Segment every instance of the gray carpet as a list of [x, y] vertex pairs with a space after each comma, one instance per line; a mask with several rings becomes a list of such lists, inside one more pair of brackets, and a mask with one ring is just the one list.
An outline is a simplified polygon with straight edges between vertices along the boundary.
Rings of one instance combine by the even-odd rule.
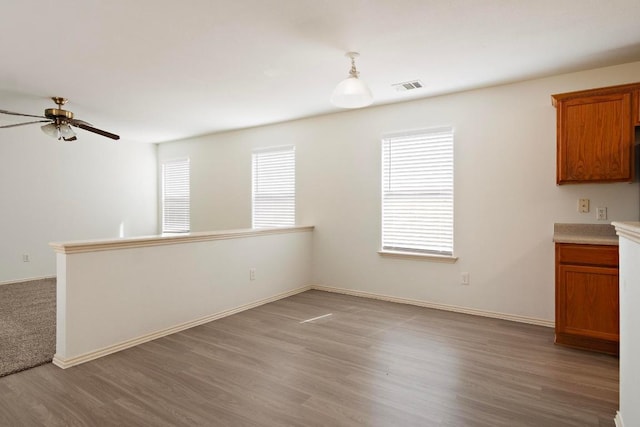
[[0, 377], [49, 362], [53, 359], [55, 351], [56, 325], [56, 279], [44, 279], [4, 285], [0, 285]]

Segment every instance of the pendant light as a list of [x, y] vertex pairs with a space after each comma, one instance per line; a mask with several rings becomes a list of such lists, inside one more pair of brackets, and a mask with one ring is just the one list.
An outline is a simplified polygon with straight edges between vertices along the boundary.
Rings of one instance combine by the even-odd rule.
[[356, 68], [355, 63], [355, 58], [359, 57], [359, 53], [355, 52], [348, 52], [344, 55], [351, 59], [351, 67], [348, 78], [340, 82], [334, 90], [330, 99], [332, 104], [338, 107], [345, 108], [360, 108], [373, 104], [373, 96], [369, 88], [363, 81], [359, 79], [359, 73]]

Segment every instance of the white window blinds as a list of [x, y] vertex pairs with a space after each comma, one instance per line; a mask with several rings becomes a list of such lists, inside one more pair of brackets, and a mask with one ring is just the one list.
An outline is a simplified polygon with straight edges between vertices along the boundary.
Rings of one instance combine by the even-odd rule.
[[252, 215], [252, 228], [258, 228], [288, 226], [295, 226], [295, 151], [293, 146], [288, 146], [254, 151], [252, 160], [253, 168]]
[[180, 159], [162, 162], [162, 233], [178, 233], [190, 231], [190, 164], [189, 159]]
[[382, 163], [382, 249], [390, 251], [413, 252], [441, 255], [453, 255], [453, 129], [448, 127], [401, 134], [388, 135], [383, 138]]

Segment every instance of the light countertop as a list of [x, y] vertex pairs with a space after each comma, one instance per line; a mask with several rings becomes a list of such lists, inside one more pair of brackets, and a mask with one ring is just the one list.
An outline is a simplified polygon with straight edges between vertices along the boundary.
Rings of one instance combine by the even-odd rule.
[[618, 245], [618, 237], [614, 226], [610, 224], [587, 224], [565, 223], [556, 223], [554, 226], [554, 234], [553, 241], [557, 243], [591, 244], [596, 245]]

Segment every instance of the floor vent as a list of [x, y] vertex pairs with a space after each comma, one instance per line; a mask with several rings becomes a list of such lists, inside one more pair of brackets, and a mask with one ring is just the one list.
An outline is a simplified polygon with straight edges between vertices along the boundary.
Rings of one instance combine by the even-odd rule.
[[393, 84], [391, 86], [398, 92], [402, 92], [423, 88], [423, 83], [419, 80], [415, 80], [411, 81]]

